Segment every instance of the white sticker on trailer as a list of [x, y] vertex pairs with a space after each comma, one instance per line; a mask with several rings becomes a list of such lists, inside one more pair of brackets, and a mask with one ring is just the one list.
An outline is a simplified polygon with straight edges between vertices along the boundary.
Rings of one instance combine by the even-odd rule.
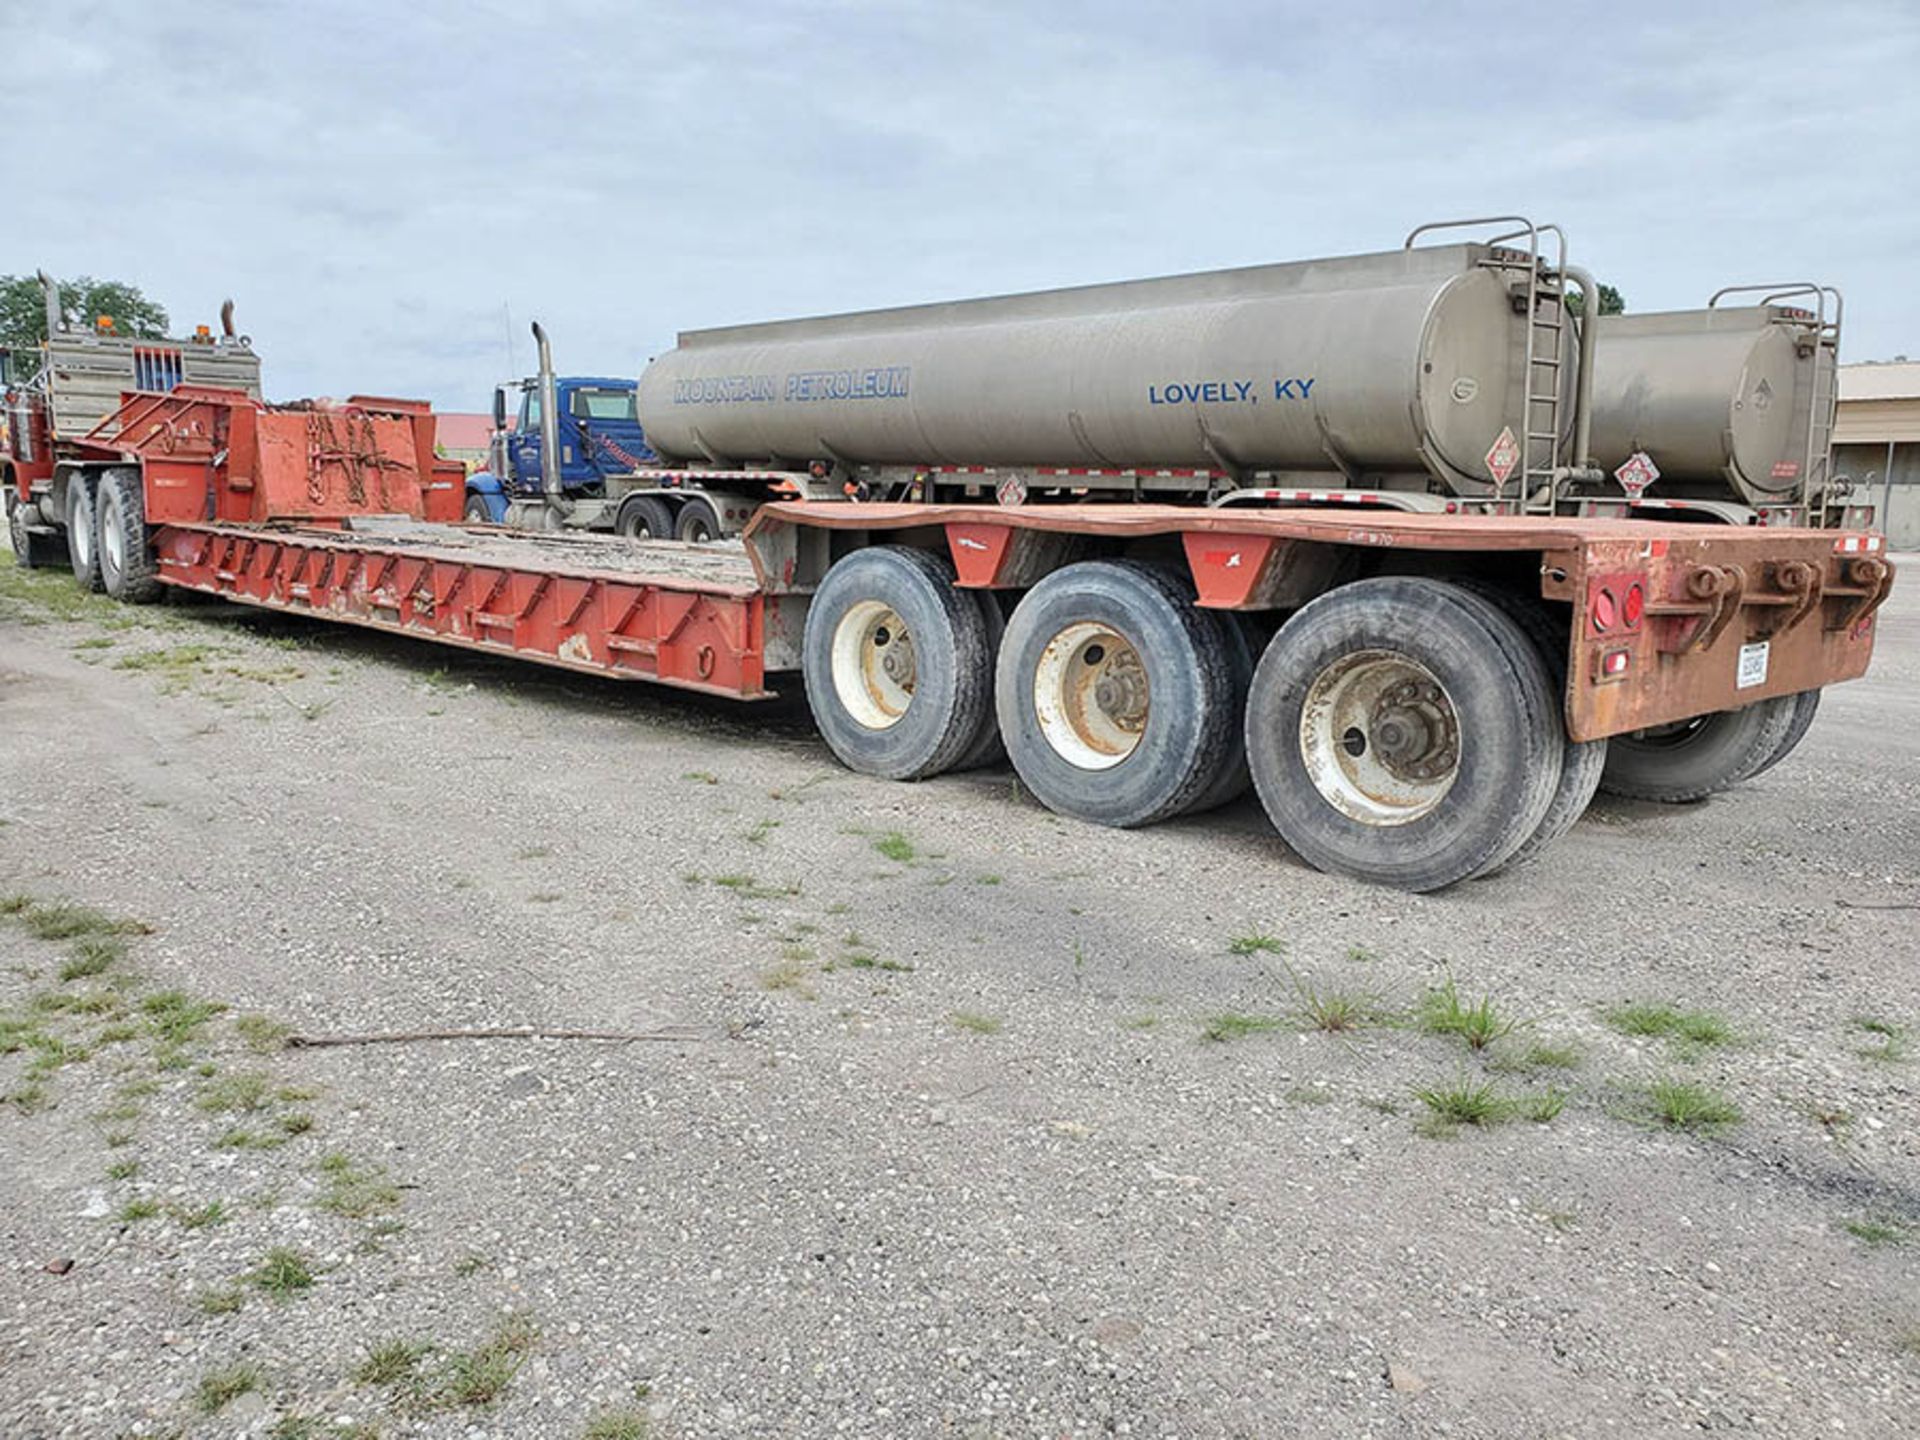
[[1739, 690], [1763, 685], [1767, 679], [1770, 649], [1770, 641], [1742, 645], [1739, 652], [1736, 679], [1736, 686]]

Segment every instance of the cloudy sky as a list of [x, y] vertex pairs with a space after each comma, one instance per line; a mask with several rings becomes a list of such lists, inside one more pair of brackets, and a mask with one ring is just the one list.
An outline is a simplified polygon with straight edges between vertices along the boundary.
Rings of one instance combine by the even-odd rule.
[[1819, 279], [1847, 293], [1847, 359], [1920, 355], [1920, 0], [1617, 0], [1526, 5], [1192, 0], [847, 0], [632, 0], [192, 1], [0, 0], [1, 106], [10, 194], [0, 274], [46, 268], [134, 281], [190, 326], [230, 294], [265, 360], [269, 395], [409, 394], [476, 411], [510, 367], [530, 367], [529, 317], [547, 323], [562, 370], [631, 375], [684, 328], [1389, 247], [1423, 219], [1517, 211], [1564, 224], [1579, 259], [1642, 310], [1695, 306], [1726, 282]]

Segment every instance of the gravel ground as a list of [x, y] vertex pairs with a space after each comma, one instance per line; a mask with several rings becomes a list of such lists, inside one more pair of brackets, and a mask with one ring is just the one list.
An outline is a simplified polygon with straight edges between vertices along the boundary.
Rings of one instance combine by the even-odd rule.
[[[1307, 871], [1270, 836], [1255, 806], [1130, 834], [1059, 821], [1020, 796], [1005, 769], [899, 787], [839, 771], [792, 702], [755, 710], [541, 673], [387, 638], [201, 605], [127, 612], [0, 566], [0, 1011], [0, 1435], [37, 1436], [1428, 1436], [1911, 1435], [1920, 1404], [1920, 587], [1896, 590], [1871, 678], [1833, 691], [1801, 752], [1744, 790], [1683, 810], [1605, 801], [1533, 867], [1428, 898], [1376, 891]], [[306, 1036], [503, 1025], [648, 1033], [647, 1041], [476, 1039], [284, 1050], [278, 1026]], [[1480, 1049], [1410, 1020], [1447, 979], [1511, 1030]], [[1671, 1079], [1740, 1113], [1717, 1129], [1661, 1124], [1648, 1086]], [[1445, 1127], [1417, 1093], [1485, 1086], [1502, 1123]], [[1625, 1003], [1672, 1005], [1695, 1037], [1626, 1034], [1612, 1018]], [[1322, 1032], [1310, 1012], [1352, 1012], [1358, 1029]]]

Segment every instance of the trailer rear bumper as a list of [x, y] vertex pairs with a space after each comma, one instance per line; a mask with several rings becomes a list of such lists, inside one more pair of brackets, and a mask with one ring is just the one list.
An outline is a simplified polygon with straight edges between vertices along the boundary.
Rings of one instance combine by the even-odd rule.
[[1512, 577], [1527, 574], [1568, 626], [1565, 712], [1569, 735], [1583, 741], [1654, 727], [1860, 677], [1871, 662], [1875, 615], [1894, 577], [1879, 535], [1806, 529], [1740, 528], [1601, 518], [1493, 517], [1375, 512], [1355, 516], [1306, 510], [1204, 510], [1144, 504], [1022, 507], [856, 504], [764, 506], [745, 536], [759, 577], [771, 593], [811, 590], [835, 557], [879, 535], [947, 550], [963, 587], [1022, 588], [1078, 555], [1157, 545], [1161, 553], [1183, 554], [1202, 606], [1233, 610], [1293, 610], [1335, 584], [1385, 569], [1385, 552], [1400, 551], [1395, 568]]

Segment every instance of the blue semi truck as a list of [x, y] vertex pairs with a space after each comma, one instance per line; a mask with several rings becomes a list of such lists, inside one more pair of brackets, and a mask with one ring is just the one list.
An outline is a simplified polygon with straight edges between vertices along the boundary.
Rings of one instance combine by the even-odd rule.
[[519, 529], [609, 531], [629, 538], [709, 541], [737, 535], [759, 505], [771, 499], [838, 498], [824, 478], [805, 472], [664, 466], [647, 442], [636, 414], [636, 381], [603, 376], [561, 376], [553, 373], [550, 346], [540, 325], [533, 326], [540, 357], [541, 374], [495, 387], [488, 468], [467, 478], [464, 515], [467, 522], [499, 524]]

